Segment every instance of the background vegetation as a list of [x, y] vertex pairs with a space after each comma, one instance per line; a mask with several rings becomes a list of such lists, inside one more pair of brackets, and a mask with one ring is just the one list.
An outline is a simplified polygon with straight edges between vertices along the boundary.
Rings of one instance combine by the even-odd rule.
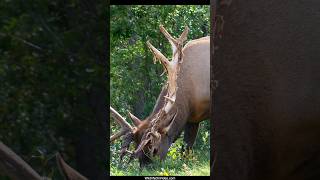
[[[147, 39], [166, 56], [171, 58], [171, 47], [169, 43], [159, 31], [159, 25], [163, 24], [166, 29], [174, 36], [180, 36], [186, 24], [190, 28], [188, 40], [199, 38], [209, 35], [210, 29], [210, 15], [209, 6], [198, 6], [111, 6], [110, 11], [110, 44], [111, 52], [110, 73], [111, 77], [110, 88], [110, 97], [111, 105], [120, 113], [125, 117], [127, 114], [126, 110], [130, 111], [138, 117], [142, 119], [148, 116], [152, 110], [166, 77], [160, 75], [163, 71], [163, 67], [158, 63], [153, 65], [153, 57], [146, 45]], [[119, 157], [120, 141], [116, 141], [111, 147], [110, 153], [111, 159], [111, 175], [209, 175], [209, 157], [210, 152], [209, 141], [209, 122], [207, 121], [202, 123], [195, 147], [194, 154], [186, 158], [182, 158], [180, 151], [182, 140], [178, 140], [170, 150], [169, 155], [164, 163], [157, 162], [147, 169], [145, 169], [141, 172], [137, 167], [139, 166], [137, 160], [130, 164], [123, 165], [119, 164]], [[113, 134], [120, 128], [111, 120], [111, 130]]]
[[[68, 163], [90, 179], [105, 179], [106, 173], [106, 138], [107, 100], [106, 96], [108, 92], [106, 49], [106, 35], [107, 25], [106, 14], [109, 14], [106, 4], [93, 1], [67, 1], [29, 0], [25, 1], [13, 0], [3, 0], [0, 4], [0, 133], [0, 140], [11, 148], [34, 168], [39, 174], [56, 179], [62, 179], [58, 172], [54, 156], [56, 152], [60, 151]], [[0, 175], [0, 179], [6, 179], [5, 177]]]

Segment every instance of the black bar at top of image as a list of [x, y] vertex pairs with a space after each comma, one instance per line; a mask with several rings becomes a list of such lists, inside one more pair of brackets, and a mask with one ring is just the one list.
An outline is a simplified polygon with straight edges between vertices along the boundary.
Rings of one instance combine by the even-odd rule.
[[208, 5], [210, 4], [210, 0], [110, 0], [110, 4], [113, 5]]

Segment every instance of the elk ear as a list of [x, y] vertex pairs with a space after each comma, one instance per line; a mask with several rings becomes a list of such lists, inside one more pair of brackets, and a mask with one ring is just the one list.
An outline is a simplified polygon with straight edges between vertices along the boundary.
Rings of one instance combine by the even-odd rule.
[[129, 116], [132, 120], [135, 126], [139, 126], [142, 122], [141, 120], [132, 114], [128, 111]]

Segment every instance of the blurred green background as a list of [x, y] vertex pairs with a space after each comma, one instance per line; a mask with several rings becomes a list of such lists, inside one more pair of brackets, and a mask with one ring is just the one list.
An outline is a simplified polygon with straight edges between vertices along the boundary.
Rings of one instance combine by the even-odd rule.
[[[110, 104], [122, 115], [128, 119], [126, 110], [128, 110], [141, 119], [146, 118], [152, 110], [157, 98], [166, 79], [166, 75], [159, 77], [163, 71], [163, 67], [158, 63], [153, 65], [153, 55], [147, 47], [145, 42], [148, 40], [169, 59], [172, 55], [171, 46], [168, 41], [159, 30], [159, 25], [162, 24], [172, 36], [177, 37], [182, 33], [185, 25], [190, 28], [188, 40], [195, 39], [210, 35], [210, 13], [209, 6], [199, 5], [178, 5], [160, 6], [152, 5], [144, 6], [140, 5], [132, 6], [116, 6], [114, 5], [110, 7], [110, 47], [111, 51], [110, 66]], [[169, 153], [165, 163], [156, 163], [148, 169], [140, 171], [137, 159], [132, 164], [123, 166], [119, 162], [119, 150], [121, 145], [119, 140], [110, 146], [111, 167], [111, 175], [209, 175], [210, 145], [209, 139], [210, 125], [209, 121], [204, 121], [201, 125], [195, 145], [194, 154], [187, 158], [181, 158], [180, 149], [183, 143], [181, 139], [176, 142]], [[111, 133], [115, 133], [119, 128], [111, 118]]]
[[[90, 179], [104, 179], [107, 173], [106, 154], [107, 106], [107, 98], [109, 87], [107, 75], [108, 64], [106, 59], [107, 51], [106, 43], [108, 23], [106, 18], [109, 14], [107, 4], [102, 1], [94, 1], [74, 0], [70, 1], [28, 0], [24, 1], [16, 0], [1, 0], [0, 5], [0, 140], [11, 148], [35, 169], [40, 175], [50, 177], [54, 179], [62, 179], [58, 172], [56, 163], [53, 157], [56, 152], [60, 151], [68, 163]], [[0, 179], [7, 179], [4, 175], [0, 175]]]

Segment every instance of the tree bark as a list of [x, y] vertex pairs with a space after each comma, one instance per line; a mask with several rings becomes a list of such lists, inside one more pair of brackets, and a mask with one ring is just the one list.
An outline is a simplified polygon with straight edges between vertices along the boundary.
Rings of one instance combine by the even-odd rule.
[[106, 166], [107, 158], [107, 126], [108, 128], [107, 121], [108, 117], [107, 112], [106, 96], [107, 92], [106, 88], [102, 88], [96, 87], [91, 90], [88, 96], [89, 100], [88, 108], [92, 110], [93, 117], [89, 121], [87, 125], [91, 127], [83, 127], [80, 138], [76, 142], [76, 148], [75, 146], [77, 168], [82, 174], [90, 179], [103, 180], [107, 177], [107, 170]]
[[319, 106], [320, 102], [320, 55], [319, 51], [320, 43], [320, 16], [319, 12], [320, 0], [311, 0], [302, 2], [294, 0], [250, 0], [246, 1], [232, 0], [231, 4], [223, 8], [218, 6], [217, 15], [222, 15], [224, 20], [223, 37], [215, 40], [215, 46], [219, 47], [214, 53], [213, 67], [215, 71], [215, 79], [219, 81], [219, 85], [214, 94], [214, 144], [217, 154], [217, 158], [213, 168], [213, 179], [218, 180], [283, 180], [320, 179], [320, 146], [319, 142], [320, 136]]

